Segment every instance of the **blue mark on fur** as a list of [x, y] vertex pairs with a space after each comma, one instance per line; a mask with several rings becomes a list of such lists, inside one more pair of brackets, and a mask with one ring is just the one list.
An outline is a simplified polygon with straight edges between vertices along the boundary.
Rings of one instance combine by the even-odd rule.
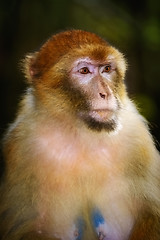
[[76, 222], [77, 234], [76, 240], [81, 240], [82, 239], [85, 227], [85, 223], [83, 219], [84, 218], [78, 218]]
[[102, 215], [98, 209], [94, 209], [96, 210], [93, 210], [92, 214], [91, 218], [92, 216], [92, 221], [94, 228], [98, 228], [100, 224], [104, 224], [105, 222], [105, 221]]

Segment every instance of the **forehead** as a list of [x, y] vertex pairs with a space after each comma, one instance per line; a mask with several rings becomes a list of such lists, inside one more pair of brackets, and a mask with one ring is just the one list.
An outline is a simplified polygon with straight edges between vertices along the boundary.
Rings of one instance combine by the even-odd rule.
[[115, 59], [120, 58], [120, 54], [116, 49], [111, 47], [112, 46], [96, 45], [87, 45], [77, 49], [72, 49], [72, 51], [67, 56], [66, 60], [67, 62], [69, 58], [70, 60], [70, 62], [73, 63], [77, 62], [82, 59], [83, 61], [83, 59], [87, 61], [90, 60], [97, 63], [101, 63], [101, 64], [105, 63], [109, 60], [113, 61], [111, 60]]
[[98, 61], [105, 61], [107, 58], [109, 54], [109, 48], [108, 46], [100, 45], [85, 45], [87, 46], [83, 46], [83, 48], [81, 48], [78, 52], [78, 53], [80, 57], [84, 57], [86, 56], [93, 60]]

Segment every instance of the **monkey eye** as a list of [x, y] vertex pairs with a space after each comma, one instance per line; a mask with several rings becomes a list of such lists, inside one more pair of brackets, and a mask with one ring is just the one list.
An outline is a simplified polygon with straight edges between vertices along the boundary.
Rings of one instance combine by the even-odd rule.
[[111, 66], [112, 65], [108, 64], [103, 68], [103, 72], [106, 72], [107, 73], [111, 71]]
[[86, 74], [90, 73], [89, 69], [86, 67], [84, 67], [80, 69], [79, 70], [78, 72], [82, 74]]

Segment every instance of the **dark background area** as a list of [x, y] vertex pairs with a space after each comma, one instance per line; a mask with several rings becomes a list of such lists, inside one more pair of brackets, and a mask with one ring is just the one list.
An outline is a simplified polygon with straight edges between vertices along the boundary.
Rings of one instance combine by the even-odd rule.
[[[20, 60], [24, 58], [25, 54], [36, 51], [51, 35], [62, 30], [73, 28], [77, 28], [94, 32], [106, 39], [110, 43], [124, 53], [128, 61], [129, 66], [126, 78], [126, 82], [130, 97], [137, 103], [140, 111], [147, 119], [150, 123], [151, 131], [155, 139], [160, 142], [160, 123], [159, 118], [160, 96], [160, 36], [160, 0], [142, 0], [138, 1], [128, 0], [57, 0], [0, 0], [0, 69], [1, 73], [0, 92], [0, 137], [2, 137], [9, 123], [13, 121], [19, 100], [26, 87], [24, 76], [20, 69], [19, 64]], [[160, 148], [157, 142], [157, 147]]]

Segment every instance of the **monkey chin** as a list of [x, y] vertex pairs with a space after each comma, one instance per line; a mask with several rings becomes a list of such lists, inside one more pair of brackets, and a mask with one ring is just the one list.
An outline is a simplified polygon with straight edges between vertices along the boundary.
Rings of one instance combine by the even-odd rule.
[[118, 120], [117, 116], [113, 111], [109, 110], [93, 110], [88, 113], [90, 114], [82, 114], [83, 118], [84, 121], [91, 130], [100, 131], [104, 130], [108, 132], [111, 132], [116, 130], [118, 125]]

